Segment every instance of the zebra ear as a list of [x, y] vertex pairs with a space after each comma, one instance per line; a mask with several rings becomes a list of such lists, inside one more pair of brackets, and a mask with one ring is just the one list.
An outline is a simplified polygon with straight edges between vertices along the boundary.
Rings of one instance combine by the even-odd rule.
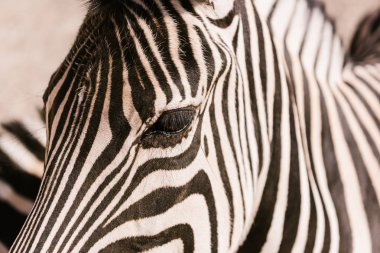
[[200, 0], [203, 2], [207, 5], [214, 9], [215, 9], [215, 4], [214, 6], [215, 2], [214, 0]]
[[214, 19], [218, 19], [224, 17], [234, 8], [234, 4], [235, 0], [195, 0], [195, 2], [199, 3], [204, 11], [203, 11], [209, 18]]
[[348, 56], [350, 60], [356, 63], [369, 63], [378, 62], [380, 58], [380, 8], [364, 18], [358, 26], [355, 34], [352, 40], [351, 45]]
[[89, 11], [92, 12], [100, 10], [107, 10], [113, 12], [118, 10], [121, 8], [118, 8], [123, 1], [121, 0], [86, 0], [85, 2], [88, 6]]

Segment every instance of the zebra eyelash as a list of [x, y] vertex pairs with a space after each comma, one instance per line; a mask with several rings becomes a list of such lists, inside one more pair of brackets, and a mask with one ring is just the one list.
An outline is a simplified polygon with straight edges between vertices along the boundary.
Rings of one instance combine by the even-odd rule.
[[195, 117], [195, 112], [196, 112], [194, 108], [183, 108], [165, 112], [151, 125], [143, 135], [141, 140], [144, 148], [163, 148], [172, 147], [176, 145], [185, 137], [186, 137], [190, 130]]
[[181, 132], [191, 123], [194, 117], [194, 111], [190, 109], [186, 109], [182, 110], [178, 110], [166, 112], [161, 115], [158, 119], [150, 128], [151, 132], [154, 133], [159, 133], [171, 135], [180, 133]]

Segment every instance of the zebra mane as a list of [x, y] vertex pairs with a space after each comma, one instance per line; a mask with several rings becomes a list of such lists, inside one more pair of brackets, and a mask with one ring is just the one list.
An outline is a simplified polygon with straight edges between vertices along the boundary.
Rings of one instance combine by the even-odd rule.
[[[91, 11], [103, 10], [116, 11], [121, 9], [117, 7], [119, 7], [127, 0], [87, 0], [86, 3], [89, 7], [90, 12]], [[214, 4], [215, 0], [197, 0], [195, 1], [201, 4], [205, 4], [210, 6], [214, 8]]]

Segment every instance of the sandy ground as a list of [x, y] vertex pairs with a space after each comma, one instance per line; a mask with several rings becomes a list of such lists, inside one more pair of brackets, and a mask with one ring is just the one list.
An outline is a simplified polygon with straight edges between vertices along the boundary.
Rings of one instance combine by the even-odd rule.
[[[0, 121], [11, 118], [33, 113], [36, 107], [41, 104], [41, 98], [50, 76], [67, 54], [83, 17], [85, 10], [83, 5], [84, 1], [76, 0], [0, 0]], [[336, 21], [338, 31], [342, 36], [346, 45], [359, 19], [370, 10], [380, 7], [380, 0], [326, 0], [327, 10]]]

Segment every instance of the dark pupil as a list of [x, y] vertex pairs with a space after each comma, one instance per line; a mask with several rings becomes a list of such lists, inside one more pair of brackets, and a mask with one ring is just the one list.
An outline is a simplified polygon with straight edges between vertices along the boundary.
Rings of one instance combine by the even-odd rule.
[[179, 110], [175, 111], [167, 112], [161, 115], [161, 116], [151, 128], [151, 132], [158, 132], [170, 134], [178, 133], [187, 128], [192, 121], [194, 116], [194, 112], [191, 110]]

